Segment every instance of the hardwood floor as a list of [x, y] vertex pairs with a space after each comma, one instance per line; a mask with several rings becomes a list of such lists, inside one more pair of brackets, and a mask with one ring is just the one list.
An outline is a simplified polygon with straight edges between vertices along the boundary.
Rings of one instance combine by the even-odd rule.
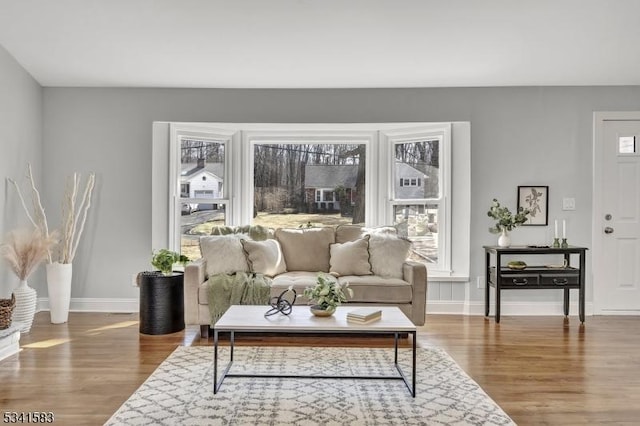
[[[520, 425], [638, 424], [640, 417], [640, 348], [639, 317], [589, 317], [582, 327], [576, 317], [503, 317], [500, 324], [482, 317], [429, 315], [425, 326], [419, 329], [418, 346], [434, 345], [444, 348], [473, 379]], [[31, 333], [21, 337], [21, 353], [0, 361], [0, 406], [3, 411], [52, 411], [58, 424], [79, 425], [102, 425], [178, 345], [211, 345], [213, 340], [200, 340], [196, 327], [165, 336], [145, 336], [138, 333], [137, 314], [71, 313], [69, 324], [51, 325], [47, 311], [37, 314]], [[302, 345], [345, 345], [358, 346], [364, 343], [363, 338], [279, 337], [242, 337], [237, 344]], [[388, 339], [366, 339], [366, 345], [389, 345]]]

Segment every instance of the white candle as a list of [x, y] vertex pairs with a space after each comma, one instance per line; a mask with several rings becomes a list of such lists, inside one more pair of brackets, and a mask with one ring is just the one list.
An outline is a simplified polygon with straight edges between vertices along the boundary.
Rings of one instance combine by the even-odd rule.
[[558, 221], [556, 220], [555, 219], [554, 224], [555, 225], [554, 228], [555, 228], [554, 231], [554, 238], [558, 238]]
[[566, 239], [566, 221], [564, 220], [563, 219], [562, 235], [563, 240], [565, 237]]

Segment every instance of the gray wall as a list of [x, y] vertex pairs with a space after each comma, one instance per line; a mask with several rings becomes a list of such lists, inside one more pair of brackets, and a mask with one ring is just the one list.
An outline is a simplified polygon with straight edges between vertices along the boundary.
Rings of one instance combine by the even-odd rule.
[[[152, 121], [280, 122], [348, 122], [469, 121], [471, 125], [471, 206], [471, 285], [456, 283], [430, 283], [429, 299], [444, 301], [469, 299], [480, 303], [483, 292], [476, 287], [476, 277], [483, 275], [483, 245], [495, 243], [497, 237], [487, 232], [490, 222], [486, 215], [491, 199], [495, 197], [515, 209], [517, 185], [550, 185], [549, 219], [568, 219], [570, 244], [590, 246], [591, 242], [592, 111], [621, 110], [640, 110], [640, 87], [596, 87], [516, 88], [297, 90], [94, 89], [44, 88], [44, 143], [45, 202], [55, 214], [62, 195], [64, 176], [73, 171], [97, 171], [96, 195], [87, 230], [74, 266], [73, 298], [136, 298], [139, 291], [131, 286], [131, 274], [148, 268], [151, 246], [151, 212], [153, 208], [165, 209], [164, 205], [151, 205]], [[551, 227], [519, 227], [512, 235], [513, 244], [550, 243], [553, 231]], [[561, 300], [561, 292], [545, 293], [506, 294], [507, 299]], [[575, 197], [577, 209], [573, 212], [561, 212], [561, 197]]]
[[[0, 235], [3, 241], [6, 233], [18, 227], [27, 226], [28, 222], [13, 187], [9, 187], [5, 178], [9, 177], [26, 184], [25, 175], [27, 162], [32, 164], [35, 176], [39, 185], [42, 175], [41, 157], [42, 153], [42, 116], [43, 92], [40, 86], [14, 59], [4, 48], [0, 46], [0, 176], [2, 180], [0, 187]], [[9, 297], [12, 290], [18, 284], [18, 280], [2, 259], [0, 263], [0, 298]], [[28, 281], [39, 290], [44, 276], [41, 266]]]

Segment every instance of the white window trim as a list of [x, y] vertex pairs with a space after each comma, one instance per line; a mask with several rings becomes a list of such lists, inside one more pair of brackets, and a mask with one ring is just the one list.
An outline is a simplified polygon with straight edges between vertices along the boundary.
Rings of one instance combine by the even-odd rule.
[[[301, 125], [283, 124], [279, 125], [267, 124], [264, 129], [242, 130], [242, 141], [243, 161], [241, 167], [244, 167], [243, 176], [248, 176], [248, 185], [242, 190], [244, 206], [251, 206], [249, 213], [253, 211], [254, 152], [253, 145], [268, 144], [361, 144], [366, 145], [366, 161], [365, 172], [368, 177], [372, 175], [372, 160], [377, 162], [375, 150], [371, 148], [377, 138], [376, 132], [345, 129], [339, 128], [346, 125]], [[378, 195], [368, 183], [365, 190], [365, 223], [370, 223], [375, 220], [374, 207]], [[252, 217], [243, 217], [240, 223], [250, 223]], [[273, 130], [274, 126], [278, 130]]]
[[[231, 169], [234, 147], [233, 141], [239, 132], [225, 128], [216, 128], [208, 125], [188, 124], [178, 124], [170, 123], [169, 157], [169, 211], [173, 211], [173, 215], [169, 214], [169, 224], [168, 239], [169, 247], [173, 250], [179, 250], [181, 237], [180, 221], [181, 215], [181, 206], [182, 202], [195, 203], [225, 204], [225, 214], [233, 213], [233, 206], [230, 201], [234, 179]], [[208, 141], [221, 142], [225, 144], [225, 170], [224, 175], [225, 189], [223, 198], [185, 198], [181, 197], [180, 151], [182, 138], [190, 138]]]
[[[180, 221], [179, 150], [178, 142], [182, 136], [219, 140], [225, 140], [225, 194], [223, 199], [215, 201], [226, 205], [225, 219], [229, 225], [251, 223], [253, 208], [253, 159], [251, 143], [264, 143], [270, 137], [275, 143], [295, 140], [307, 143], [327, 143], [330, 139], [338, 143], [367, 143], [367, 165], [366, 212], [365, 223], [369, 226], [378, 226], [390, 223], [392, 206], [389, 188], [394, 156], [389, 145], [389, 139], [403, 133], [447, 128], [445, 144], [440, 148], [450, 150], [455, 128], [459, 144], [443, 156], [446, 163], [440, 165], [451, 171], [451, 159], [456, 154], [456, 186], [454, 195], [443, 199], [447, 204], [445, 247], [450, 248], [447, 261], [452, 267], [447, 271], [429, 271], [429, 277], [436, 281], [469, 281], [470, 227], [470, 127], [468, 122], [442, 123], [324, 123], [318, 124], [266, 123], [168, 123], [169, 133], [166, 142], [161, 142], [161, 135], [155, 134], [156, 124], [158, 130], [162, 129], [162, 123], [157, 121], [154, 125], [154, 162], [169, 164], [168, 180], [169, 204], [173, 215], [168, 215], [166, 225], [169, 231], [168, 246], [178, 250], [180, 245]], [[152, 216], [153, 229], [158, 230], [167, 216], [163, 213]], [[449, 192], [452, 187], [451, 173], [447, 173], [442, 183]], [[169, 147], [168, 154], [163, 154], [155, 151], [155, 145]], [[159, 192], [162, 185], [154, 182], [158, 189], [154, 189], [155, 198], [164, 199]], [[156, 235], [154, 230], [153, 241], [163, 241], [166, 237]], [[154, 167], [154, 177], [161, 176], [161, 171]], [[455, 213], [451, 208], [452, 197], [457, 209]], [[456, 248], [451, 244], [455, 236]]]
[[[381, 169], [386, 171], [385, 179], [388, 193], [390, 196], [388, 202], [383, 206], [379, 206], [386, 212], [385, 223], [393, 223], [393, 205], [438, 203], [439, 207], [438, 211], [439, 217], [439, 222], [444, 224], [444, 232], [438, 232], [438, 246], [444, 248], [439, 251], [438, 264], [432, 266], [431, 272], [440, 276], [445, 277], [454, 275], [454, 270], [452, 266], [452, 253], [451, 238], [452, 222], [451, 197], [452, 193], [451, 176], [451, 156], [452, 132], [451, 123], [420, 123], [416, 125], [403, 127], [399, 126], [391, 130], [381, 131], [380, 145], [382, 165]], [[395, 144], [402, 143], [420, 142], [429, 139], [440, 139], [440, 156], [439, 179], [441, 192], [437, 198], [413, 200], [395, 198], [395, 178], [394, 169], [396, 165], [395, 156]]]

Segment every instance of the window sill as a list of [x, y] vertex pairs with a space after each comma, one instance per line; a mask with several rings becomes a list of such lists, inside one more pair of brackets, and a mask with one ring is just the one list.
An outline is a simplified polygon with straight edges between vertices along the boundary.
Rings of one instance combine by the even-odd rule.
[[463, 283], [469, 282], [470, 279], [468, 275], [460, 274], [455, 274], [439, 271], [432, 271], [434, 272], [427, 271], [427, 281], [448, 282], [465, 282]]

